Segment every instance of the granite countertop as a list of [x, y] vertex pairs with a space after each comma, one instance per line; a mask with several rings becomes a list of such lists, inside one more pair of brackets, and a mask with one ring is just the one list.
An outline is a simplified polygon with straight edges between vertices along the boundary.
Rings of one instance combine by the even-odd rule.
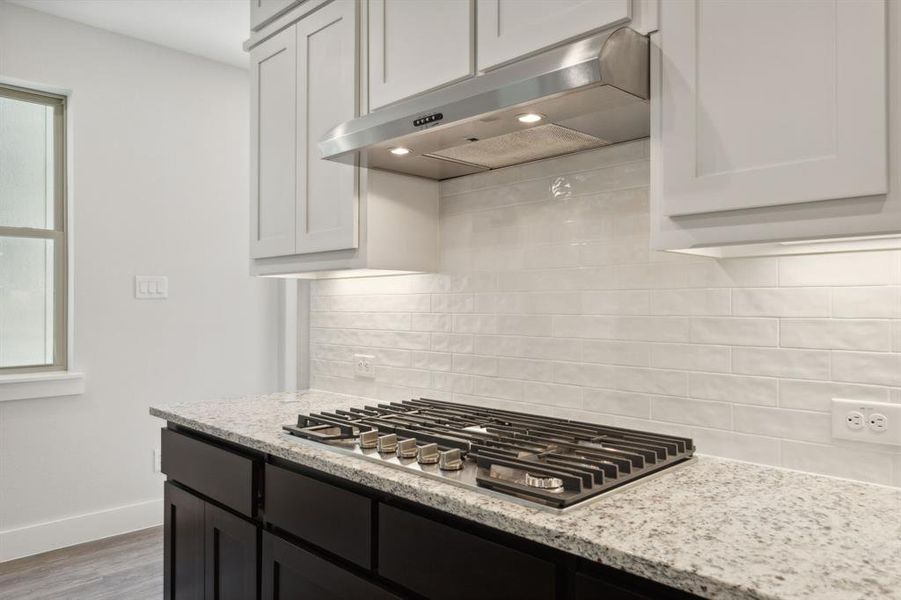
[[901, 490], [704, 456], [694, 462], [559, 515], [306, 444], [282, 431], [281, 425], [295, 422], [298, 414], [360, 405], [374, 401], [326, 392], [312, 391], [154, 407], [149, 410], [156, 417], [341, 477], [707, 598], [726, 599], [901, 599]]

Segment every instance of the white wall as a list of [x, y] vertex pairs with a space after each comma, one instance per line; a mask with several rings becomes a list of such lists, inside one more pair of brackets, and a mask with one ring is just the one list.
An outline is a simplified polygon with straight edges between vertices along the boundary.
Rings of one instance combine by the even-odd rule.
[[[87, 373], [87, 391], [81, 396], [0, 402], [0, 560], [161, 522], [162, 477], [154, 473], [152, 456], [163, 423], [146, 414], [149, 404], [270, 391], [276, 387], [277, 282], [248, 277], [248, 72], [0, 2], [0, 76], [71, 89], [74, 150], [74, 292], [75, 369]], [[132, 297], [135, 274], [169, 275], [169, 300], [139, 302]]]
[[[394, 400], [425, 396], [506, 407], [692, 436], [700, 452], [901, 487], [901, 448], [833, 440], [830, 433], [830, 400], [833, 396], [901, 402], [901, 251], [718, 261], [649, 251], [647, 140], [443, 182], [441, 200], [441, 274], [313, 282], [311, 299], [312, 387]], [[375, 355], [376, 382], [353, 378], [353, 352]]]

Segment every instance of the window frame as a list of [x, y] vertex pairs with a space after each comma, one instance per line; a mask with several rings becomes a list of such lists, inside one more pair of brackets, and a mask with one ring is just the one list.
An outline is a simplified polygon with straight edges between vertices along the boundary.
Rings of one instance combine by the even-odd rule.
[[69, 359], [69, 331], [68, 222], [67, 200], [68, 194], [67, 169], [67, 96], [7, 84], [0, 82], [0, 97], [40, 104], [53, 109], [53, 195], [54, 216], [52, 229], [8, 226], [0, 224], [0, 238], [23, 238], [52, 240], [54, 251], [53, 280], [53, 360], [51, 364], [24, 365], [0, 367], [0, 376], [27, 373], [67, 371]]

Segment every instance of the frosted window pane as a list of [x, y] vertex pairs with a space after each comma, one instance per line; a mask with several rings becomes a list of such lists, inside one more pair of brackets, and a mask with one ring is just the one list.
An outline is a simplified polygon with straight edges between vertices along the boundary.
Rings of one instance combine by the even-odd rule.
[[13, 99], [0, 97], [0, 226], [27, 227], [46, 229], [53, 228], [53, 108], [44, 105]]
[[53, 266], [53, 240], [25, 238], [0, 238], [0, 367], [44, 365], [53, 363]]

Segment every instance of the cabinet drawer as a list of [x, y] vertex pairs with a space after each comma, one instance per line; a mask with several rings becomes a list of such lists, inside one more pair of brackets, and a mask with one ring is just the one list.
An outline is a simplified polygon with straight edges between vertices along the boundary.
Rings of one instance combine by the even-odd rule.
[[445, 525], [380, 503], [379, 514], [378, 570], [380, 575], [433, 600], [456, 600], [462, 598], [469, 600], [547, 600], [555, 597], [555, 567], [552, 563]]
[[259, 468], [259, 461], [247, 457], [167, 429], [161, 429], [161, 449], [162, 453], [161, 470], [170, 478], [244, 515], [252, 517], [256, 514], [255, 491], [255, 470]]
[[368, 498], [309, 477], [267, 464], [265, 476], [265, 518], [267, 522], [314, 545], [367, 569], [371, 568], [371, 558], [372, 500]]
[[370, 600], [399, 600], [399, 598], [374, 584], [343, 569], [313, 554], [267, 532], [263, 532], [262, 567], [262, 600], [296, 600], [300, 599], [333, 600], [361, 599]]

